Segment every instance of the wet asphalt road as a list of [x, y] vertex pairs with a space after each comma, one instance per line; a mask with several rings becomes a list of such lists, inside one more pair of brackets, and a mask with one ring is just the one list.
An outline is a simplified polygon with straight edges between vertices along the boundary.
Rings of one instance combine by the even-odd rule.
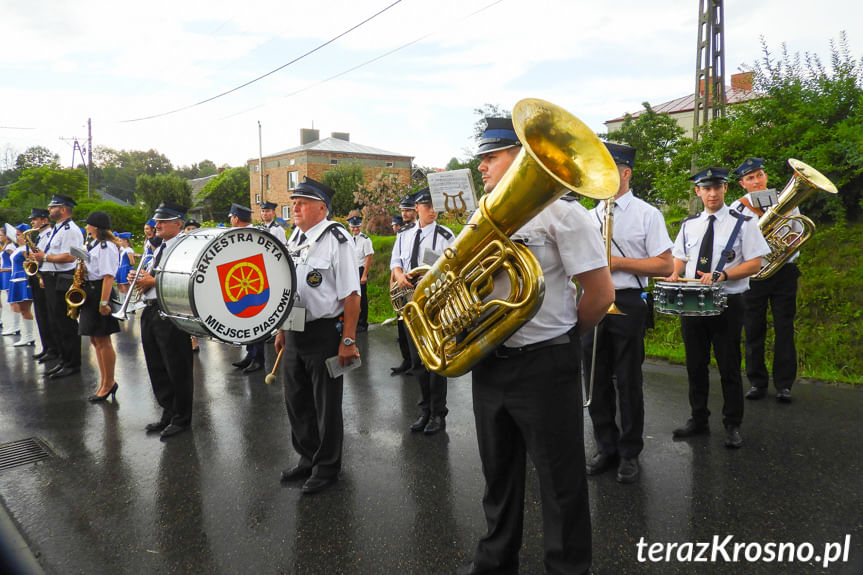
[[[447, 432], [428, 437], [407, 430], [416, 415], [417, 387], [412, 377], [390, 377], [389, 367], [398, 363], [394, 326], [375, 326], [359, 339], [364, 366], [345, 377], [345, 448], [342, 479], [331, 489], [315, 496], [303, 496], [298, 484], [280, 485], [279, 472], [295, 463], [280, 384], [265, 386], [263, 372], [244, 376], [229, 365], [243, 354], [239, 348], [205, 340], [195, 360], [196, 391], [193, 430], [165, 441], [144, 432], [144, 425], [159, 418], [139, 345], [138, 322], [133, 319], [116, 338], [118, 390], [116, 403], [90, 404], [85, 398], [95, 390], [93, 353], [86, 351], [82, 375], [57, 381], [43, 380], [29, 349], [13, 348], [10, 336], [0, 341], [0, 444], [36, 437], [51, 449], [48, 459], [0, 471], [0, 497], [8, 517], [0, 520], [6, 551], [14, 544], [11, 528], [27, 543], [18, 556], [33, 555], [48, 574], [231, 573], [335, 574], [446, 573], [468, 561], [485, 526], [480, 504], [483, 488], [476, 445], [469, 376], [450, 380]], [[717, 376], [713, 376], [711, 436], [673, 442], [670, 431], [688, 418], [686, 378], [682, 367], [648, 362], [645, 366], [646, 427], [641, 482], [631, 486], [617, 484], [613, 472], [589, 479], [593, 525], [594, 572], [598, 575], [704, 573], [760, 574], [863, 573], [863, 459], [860, 448], [863, 391], [812, 383], [797, 384], [792, 405], [779, 404], [772, 398], [746, 404], [741, 451], [723, 448]], [[720, 552], [716, 562], [640, 561], [638, 543], [693, 543], [727, 539], [734, 543], [794, 543], [798, 559], [813, 551], [810, 561], [770, 562], [725, 561]], [[533, 478], [528, 487], [521, 573], [542, 573], [541, 521], [537, 485]], [[849, 557], [825, 567], [817, 560], [831, 542]], [[587, 454], [594, 446], [588, 429]]]

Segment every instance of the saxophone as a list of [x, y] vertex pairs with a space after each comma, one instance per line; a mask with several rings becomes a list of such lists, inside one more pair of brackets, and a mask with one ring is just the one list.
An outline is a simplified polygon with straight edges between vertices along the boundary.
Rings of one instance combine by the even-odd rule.
[[[32, 229], [23, 233], [24, 239], [27, 247], [29, 251], [34, 252], [39, 251], [36, 245], [40, 231], [37, 229]], [[24, 271], [27, 276], [40, 278], [39, 273], [39, 263], [33, 260], [26, 260], [23, 265]]]
[[74, 273], [72, 286], [68, 289], [65, 295], [65, 301], [67, 305], [67, 315], [72, 319], [78, 318], [80, 308], [86, 300], [86, 294], [82, 288], [86, 267], [83, 260], [79, 260]]

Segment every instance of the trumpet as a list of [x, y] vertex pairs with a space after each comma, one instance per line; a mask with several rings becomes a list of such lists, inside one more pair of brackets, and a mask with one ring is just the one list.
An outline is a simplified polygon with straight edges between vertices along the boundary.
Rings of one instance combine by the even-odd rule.
[[141, 257], [135, 272], [135, 277], [130, 285], [120, 309], [116, 312], [112, 313], [113, 317], [121, 321], [126, 321], [128, 318], [127, 310], [134, 296], [136, 299], [136, 309], [140, 303], [140, 295], [135, 288], [139, 277], [140, 272], [147, 258]]

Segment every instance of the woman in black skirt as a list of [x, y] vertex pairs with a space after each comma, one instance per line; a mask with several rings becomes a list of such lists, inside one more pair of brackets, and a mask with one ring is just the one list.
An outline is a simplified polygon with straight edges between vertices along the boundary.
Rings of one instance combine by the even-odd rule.
[[112, 311], [110, 304], [115, 276], [119, 266], [119, 249], [111, 229], [110, 215], [103, 211], [93, 211], [86, 219], [86, 230], [90, 240], [88, 246], [90, 258], [86, 265], [87, 272], [83, 287], [87, 297], [79, 312], [79, 335], [89, 337], [95, 351], [101, 376], [100, 384], [95, 394], [87, 398], [92, 402], [102, 402], [110, 396], [115, 397], [118, 386], [114, 379], [116, 357], [110, 335], [120, 331], [118, 320], [111, 315]]

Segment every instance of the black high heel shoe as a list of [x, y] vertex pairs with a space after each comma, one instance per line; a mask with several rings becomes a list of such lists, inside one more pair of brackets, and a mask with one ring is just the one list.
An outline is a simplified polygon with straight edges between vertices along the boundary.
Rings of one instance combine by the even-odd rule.
[[114, 400], [115, 398], [116, 392], [118, 388], [118, 383], [114, 382], [113, 386], [106, 395], [102, 396], [95, 394], [88, 397], [88, 401], [93, 403], [106, 401], [110, 395]]

